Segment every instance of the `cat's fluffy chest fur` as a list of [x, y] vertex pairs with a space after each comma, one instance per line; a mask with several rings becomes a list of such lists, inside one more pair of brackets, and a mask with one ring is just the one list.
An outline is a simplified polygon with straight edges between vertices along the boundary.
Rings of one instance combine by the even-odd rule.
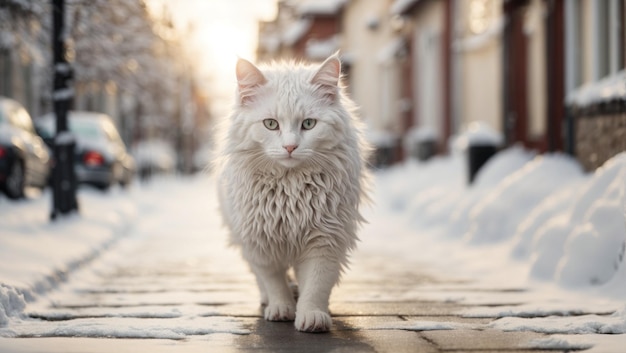
[[245, 171], [246, 167], [237, 168], [237, 162], [232, 165], [238, 170], [227, 189], [228, 195], [224, 195], [232, 210], [238, 210], [234, 216], [239, 219], [229, 221], [233, 227], [232, 242], [250, 250], [246, 257], [254, 257], [256, 262], [269, 264], [286, 263], [293, 265], [309, 248], [321, 245], [325, 245], [342, 253], [355, 247], [357, 222], [361, 220], [358, 210], [360, 192], [358, 188], [359, 182], [346, 173], [329, 173], [321, 169], [308, 169], [265, 171]]
[[[226, 224], [230, 230], [232, 243], [240, 248], [258, 282], [265, 319], [272, 321], [295, 320], [295, 327], [301, 331], [312, 332], [329, 331], [332, 322], [328, 309], [329, 296], [348, 262], [348, 254], [356, 246], [358, 225], [363, 221], [358, 209], [366, 194], [367, 169], [365, 163], [367, 147], [351, 102], [345, 97], [339, 84], [341, 66], [339, 58], [334, 54], [319, 67], [290, 64], [260, 70], [251, 63], [240, 59], [236, 69], [238, 84], [237, 103], [228, 121], [224, 142], [216, 165], [220, 206]], [[297, 304], [286, 280], [286, 270], [294, 269], [299, 288]]]

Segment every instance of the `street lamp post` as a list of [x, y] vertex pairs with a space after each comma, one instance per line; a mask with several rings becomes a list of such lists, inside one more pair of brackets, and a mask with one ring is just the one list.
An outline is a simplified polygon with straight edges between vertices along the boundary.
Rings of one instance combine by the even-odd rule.
[[73, 88], [71, 87], [72, 73], [71, 67], [66, 58], [65, 33], [64, 23], [65, 15], [65, 0], [52, 0], [53, 31], [52, 36], [53, 62], [53, 100], [56, 119], [56, 135], [54, 141], [54, 156], [55, 162], [53, 168], [53, 207], [50, 219], [55, 220], [59, 215], [67, 214], [78, 210], [76, 195], [76, 178], [74, 168], [74, 161], [75, 139], [68, 128], [68, 113], [74, 94]]

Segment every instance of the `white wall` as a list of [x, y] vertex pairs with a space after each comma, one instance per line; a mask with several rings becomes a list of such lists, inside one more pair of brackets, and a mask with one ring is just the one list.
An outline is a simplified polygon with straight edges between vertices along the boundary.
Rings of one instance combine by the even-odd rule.
[[439, 137], [443, 137], [443, 87], [444, 74], [442, 46], [443, 36], [444, 14], [443, 2], [429, 2], [424, 4], [413, 20], [415, 24], [413, 35], [414, 60], [413, 67], [413, 91], [415, 104], [414, 111], [414, 122], [416, 126], [436, 132]]
[[475, 121], [483, 121], [497, 131], [502, 131], [502, 48], [501, 37], [503, 25], [502, 14], [502, 0], [485, 1], [489, 10], [485, 15], [486, 26], [482, 32], [478, 33], [471, 32], [469, 26], [470, 20], [469, 1], [457, 1], [456, 21], [460, 21], [459, 28], [454, 45], [455, 51], [463, 80], [458, 99], [461, 105], [457, 112], [461, 129]]
[[390, 24], [389, 0], [352, 0], [346, 5], [343, 22], [342, 54], [351, 61], [350, 86], [353, 100], [360, 106], [361, 115], [371, 129], [377, 131], [396, 132], [399, 128], [397, 99], [399, 92], [399, 67], [396, 62], [387, 60], [385, 53], [393, 41], [394, 34]]
[[531, 138], [540, 136], [546, 133], [546, 115], [547, 111], [546, 100], [547, 95], [546, 66], [546, 43], [545, 39], [546, 31], [544, 14], [546, 13], [545, 2], [541, 0], [532, 0], [530, 3], [524, 25], [524, 31], [528, 41], [527, 61], [528, 65], [528, 84], [527, 89], [529, 122], [528, 133]]

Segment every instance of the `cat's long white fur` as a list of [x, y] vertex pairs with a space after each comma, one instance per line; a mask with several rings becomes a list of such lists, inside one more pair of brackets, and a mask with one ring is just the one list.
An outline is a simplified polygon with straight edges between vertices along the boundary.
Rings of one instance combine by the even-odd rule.
[[[328, 331], [331, 325], [328, 307], [329, 294], [348, 263], [348, 254], [356, 246], [358, 225], [364, 221], [358, 209], [367, 196], [368, 173], [366, 166], [367, 145], [362, 134], [361, 123], [356, 115], [353, 103], [347, 98], [339, 84], [338, 68], [329, 65], [340, 65], [336, 55], [320, 66], [285, 63], [275, 64], [258, 69], [245, 61], [237, 73], [239, 86], [237, 102], [226, 124], [225, 140], [217, 159], [218, 191], [223, 218], [230, 230], [232, 243], [241, 248], [242, 254], [257, 278], [265, 308], [265, 318], [269, 320], [295, 320], [296, 328], [303, 331]], [[285, 273], [290, 266], [294, 268], [300, 291], [297, 307], [287, 283]], [[281, 130], [273, 131], [263, 126], [263, 119], [277, 119]], [[307, 131], [301, 128], [302, 121], [308, 118], [317, 120], [315, 127]], [[286, 143], [298, 147], [292, 152], [285, 151]]]

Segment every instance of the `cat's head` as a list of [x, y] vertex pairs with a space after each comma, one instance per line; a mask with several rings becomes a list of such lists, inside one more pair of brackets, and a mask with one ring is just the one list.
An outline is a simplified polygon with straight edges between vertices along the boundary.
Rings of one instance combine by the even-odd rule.
[[339, 145], [353, 139], [349, 126], [350, 116], [342, 100], [340, 87], [341, 63], [339, 57], [335, 54], [319, 65], [306, 65], [290, 63], [275, 64], [259, 68], [248, 61], [241, 59], [237, 62], [236, 73], [238, 88], [235, 112], [231, 117], [230, 137], [232, 150], [254, 155], [258, 162], [292, 168], [308, 163], [318, 163]]

